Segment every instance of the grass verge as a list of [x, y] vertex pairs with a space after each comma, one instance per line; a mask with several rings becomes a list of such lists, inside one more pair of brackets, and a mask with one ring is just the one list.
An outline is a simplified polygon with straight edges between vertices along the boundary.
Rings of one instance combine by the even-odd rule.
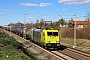
[[0, 32], [0, 60], [39, 60], [36, 56], [31, 53], [26, 49], [23, 47], [23, 44], [19, 43], [12, 37], [11, 37], [5, 33], [4, 32]]
[[[90, 53], [90, 40], [84, 39], [76, 39], [76, 49], [77, 49]], [[68, 46], [73, 47], [74, 45], [74, 39], [72, 38], [62, 38], [61, 41], [61, 43], [63, 43], [67, 45]]]

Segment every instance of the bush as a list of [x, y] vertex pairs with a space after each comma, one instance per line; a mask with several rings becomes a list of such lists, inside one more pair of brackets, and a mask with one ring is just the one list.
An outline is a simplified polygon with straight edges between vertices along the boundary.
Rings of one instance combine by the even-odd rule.
[[[89, 39], [90, 41], [90, 28], [82, 28], [80, 29], [76, 29], [76, 38], [81, 39]], [[74, 29], [71, 28], [65, 31], [68, 31], [66, 33], [64, 32], [62, 36], [64, 37], [62, 38], [67, 38], [65, 37], [70, 38], [74, 38]]]

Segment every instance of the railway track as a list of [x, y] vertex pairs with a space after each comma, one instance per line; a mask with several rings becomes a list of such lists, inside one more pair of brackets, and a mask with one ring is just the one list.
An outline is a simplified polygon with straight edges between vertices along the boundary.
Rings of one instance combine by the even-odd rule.
[[69, 56], [63, 53], [61, 53], [57, 51], [51, 51], [52, 53], [56, 55], [61, 56], [66, 60], [76, 60], [76, 59]]
[[[90, 55], [84, 52], [70, 48], [71, 47], [67, 47], [67, 48], [63, 50], [53, 51], [49, 51], [45, 49], [44, 49], [41, 47], [27, 40], [26, 40], [19, 36], [10, 32], [6, 31], [4, 32], [8, 33], [11, 37], [12, 35], [18, 42], [23, 43], [24, 47], [28, 49], [31, 51], [34, 50], [35, 50], [39, 53], [36, 53], [37, 57], [38, 55], [40, 59], [45, 60], [90, 60]], [[30, 50], [30, 49], [31, 49], [32, 50]], [[34, 51], [34, 52], [35, 52], [36, 51]], [[42, 56], [42, 57], [41, 58], [41, 56]]]
[[79, 50], [68, 47], [66, 47], [68, 48], [62, 51], [60, 50], [57, 51], [63, 54], [68, 55], [68, 56], [73, 58], [77, 60], [90, 60], [90, 54], [87, 53]]

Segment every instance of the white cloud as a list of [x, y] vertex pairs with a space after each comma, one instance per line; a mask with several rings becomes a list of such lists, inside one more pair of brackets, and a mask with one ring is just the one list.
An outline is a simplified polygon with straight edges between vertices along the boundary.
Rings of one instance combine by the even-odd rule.
[[80, 5], [86, 4], [90, 4], [90, 0], [59, 0], [59, 3], [71, 4]]
[[2, 13], [1, 11], [0, 14], [0, 15], [4, 15], [11, 14], [14, 12], [19, 12], [21, 10], [17, 10], [11, 11], [12, 10], [3, 9]]
[[3, 11], [7, 12], [11, 12], [11, 10], [4, 9]]
[[18, 5], [26, 6], [30, 6], [30, 7], [34, 6], [38, 6], [38, 4], [28, 3], [21, 3]]
[[42, 14], [45, 14], [45, 12], [42, 12]]
[[35, 10], [31, 10], [30, 12], [37, 12]]
[[38, 4], [30, 3], [20, 3], [19, 5], [32, 7], [38, 6], [43, 7], [47, 7], [52, 5], [52, 3], [42, 3]]
[[66, 9], [61, 9], [64, 10], [68, 10]]
[[38, 6], [43, 7], [47, 7], [52, 5], [52, 3], [40, 3], [40, 5]]
[[34, 18], [32, 17], [27, 17], [30, 18]]
[[31, 17], [27, 17], [29, 18], [33, 19], [31, 18], [35, 18], [37, 17], [33, 17], [29, 16]]
[[21, 10], [15, 10], [12, 12], [19, 12]]
[[1, 12], [0, 11], [0, 15], [5, 15], [7, 13]]

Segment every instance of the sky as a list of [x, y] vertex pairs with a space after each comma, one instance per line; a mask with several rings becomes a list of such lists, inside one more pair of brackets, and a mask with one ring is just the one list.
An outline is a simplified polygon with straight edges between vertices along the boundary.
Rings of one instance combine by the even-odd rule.
[[76, 20], [85, 20], [86, 17], [85, 17], [90, 10], [90, 0], [0, 0], [0, 26], [4, 25], [8, 25], [10, 22], [15, 23], [19, 22], [24, 23], [24, 19], [27, 23], [35, 23], [37, 19], [40, 21], [42, 17], [45, 21], [50, 21], [54, 22], [57, 21], [62, 18], [66, 21], [68, 21], [72, 18], [75, 19], [75, 13], [76, 15]]

